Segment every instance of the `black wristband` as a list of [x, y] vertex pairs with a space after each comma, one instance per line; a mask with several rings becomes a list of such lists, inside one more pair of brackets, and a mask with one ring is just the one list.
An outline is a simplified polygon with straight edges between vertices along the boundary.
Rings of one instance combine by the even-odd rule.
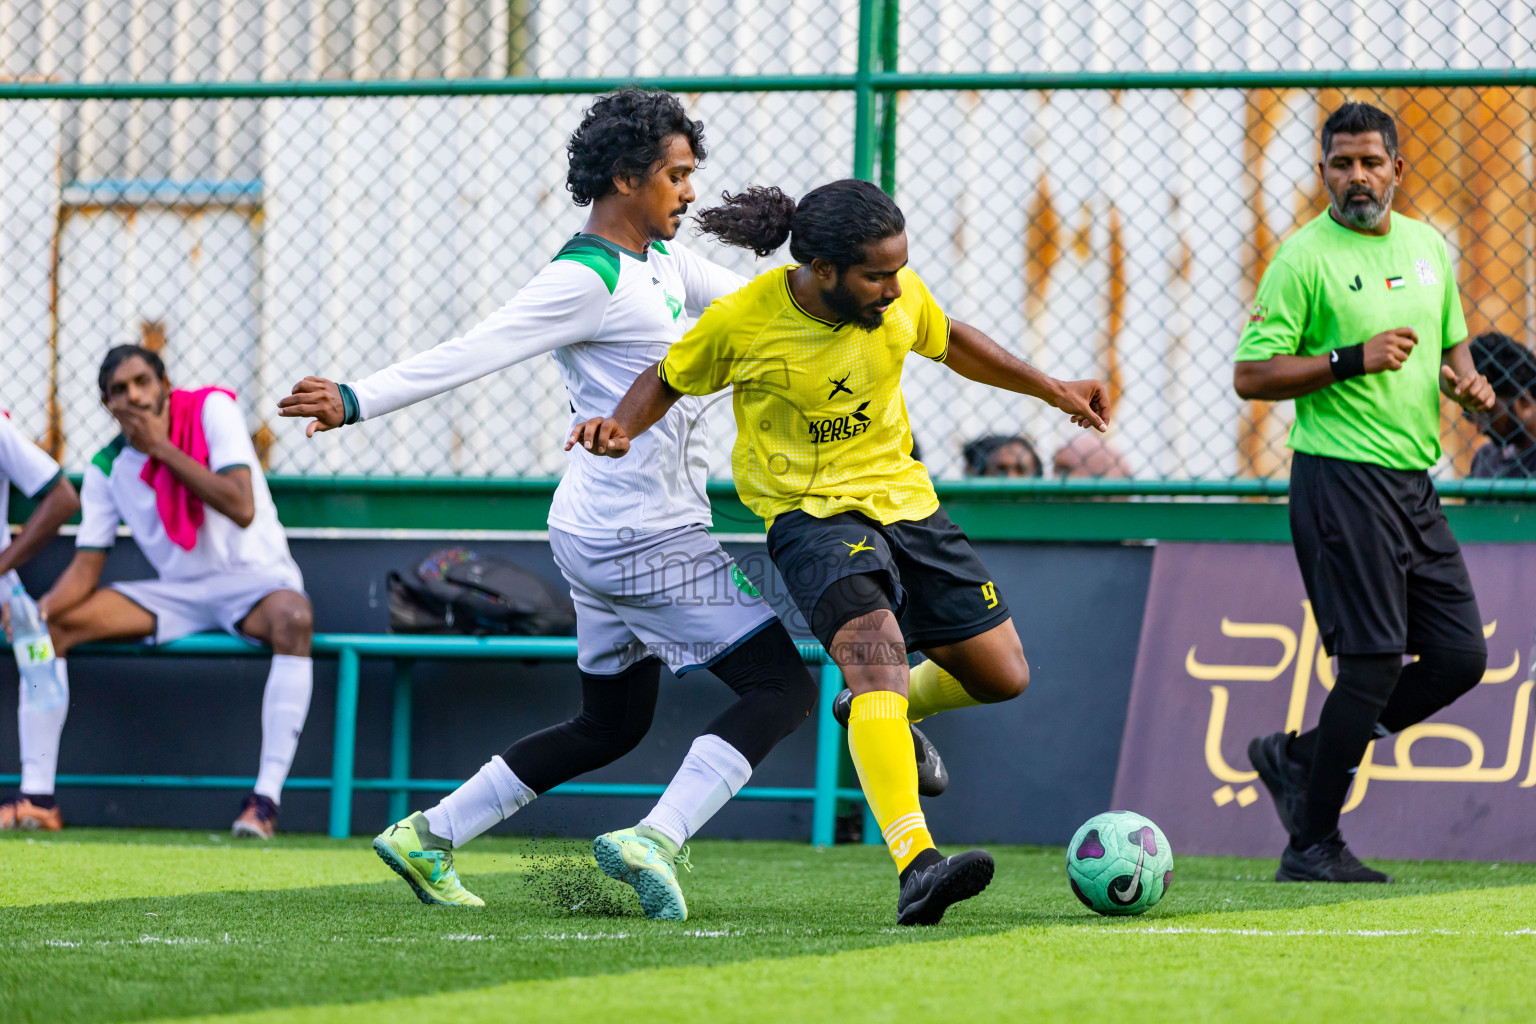
[[1365, 364], [1364, 343], [1334, 349], [1330, 356], [1330, 368], [1336, 380], [1341, 381], [1365, 374]]
[[358, 422], [360, 415], [360, 408], [354, 392], [346, 383], [338, 384], [338, 388], [343, 405], [344, 417], [343, 423], [349, 425]]

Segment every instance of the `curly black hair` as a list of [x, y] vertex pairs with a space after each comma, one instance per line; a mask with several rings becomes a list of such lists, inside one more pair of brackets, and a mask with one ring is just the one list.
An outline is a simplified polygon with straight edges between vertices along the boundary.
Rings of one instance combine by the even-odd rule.
[[792, 258], [805, 265], [818, 258], [835, 266], [839, 273], [864, 260], [865, 245], [896, 235], [905, 229], [904, 216], [893, 200], [876, 185], [857, 179], [845, 179], [818, 186], [797, 203], [777, 187], [752, 187], [739, 194], [723, 193], [724, 205], [699, 212], [696, 216], [700, 232], [714, 236], [727, 244], [750, 249], [759, 256], [767, 256], [789, 239]]
[[567, 144], [569, 163], [567, 186], [577, 206], [584, 206], [615, 191], [615, 177], [643, 178], [657, 161], [665, 158], [667, 141], [676, 134], [686, 138], [697, 162], [702, 163], [706, 156], [702, 121], [690, 119], [680, 101], [669, 92], [627, 88], [601, 98], [585, 112], [583, 120]]

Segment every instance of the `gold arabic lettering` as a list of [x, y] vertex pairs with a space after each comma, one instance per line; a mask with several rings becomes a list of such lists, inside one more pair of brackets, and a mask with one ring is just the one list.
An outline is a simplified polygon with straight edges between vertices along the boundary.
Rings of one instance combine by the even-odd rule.
[[[1483, 740], [1470, 728], [1449, 723], [1423, 722], [1405, 729], [1393, 740], [1393, 765], [1374, 762], [1375, 742], [1368, 746], [1343, 811], [1347, 812], [1361, 805], [1372, 781], [1499, 783], [1514, 780], [1526, 755], [1531, 696], [1536, 687], [1536, 653], [1533, 649], [1527, 680], [1516, 689], [1503, 765], [1484, 767], [1486, 752]], [[1288, 732], [1301, 731], [1313, 673], [1324, 690], [1331, 691], [1335, 681], [1332, 660], [1323, 648], [1310, 602], [1303, 600], [1301, 636], [1284, 624], [1235, 622], [1223, 616], [1219, 631], [1228, 638], [1276, 641], [1282, 646], [1281, 656], [1275, 664], [1209, 664], [1198, 661], [1196, 644], [1189, 647], [1184, 666], [1190, 678], [1217, 683], [1274, 681], [1294, 664], [1284, 728]], [[1252, 784], [1258, 773], [1236, 769], [1225, 760], [1221, 747], [1231, 695], [1227, 685], [1210, 685], [1211, 706], [1202, 749], [1209, 772], [1222, 784], [1211, 796], [1218, 807], [1233, 803], [1246, 808], [1258, 799]], [[1468, 751], [1466, 763], [1453, 766], [1415, 765], [1411, 752], [1415, 742], [1431, 738], [1446, 739], [1461, 743]], [[1516, 677], [1523, 661], [1517, 649], [1509, 666], [1487, 669], [1480, 683], [1501, 684]], [[1518, 787], [1536, 788], [1536, 738], [1531, 737], [1529, 771]], [[1484, 625], [1484, 637], [1491, 639], [1499, 627], [1497, 619]]]

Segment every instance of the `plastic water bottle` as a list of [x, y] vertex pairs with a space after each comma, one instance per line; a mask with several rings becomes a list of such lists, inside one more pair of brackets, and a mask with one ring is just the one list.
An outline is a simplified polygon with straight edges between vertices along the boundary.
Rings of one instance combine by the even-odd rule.
[[34, 710], [49, 710], [63, 706], [66, 698], [56, 668], [56, 659], [50, 635], [42, 619], [36, 602], [29, 596], [18, 579], [11, 587], [10, 608], [10, 624], [13, 649], [22, 680], [21, 697], [24, 706]]

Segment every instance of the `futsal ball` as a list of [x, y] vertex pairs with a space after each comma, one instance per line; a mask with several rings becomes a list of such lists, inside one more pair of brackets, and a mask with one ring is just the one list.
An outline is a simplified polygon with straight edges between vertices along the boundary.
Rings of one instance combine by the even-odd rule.
[[1160, 900], [1171, 884], [1173, 861], [1171, 849], [1161, 830], [1147, 818], [1130, 811], [1113, 811], [1097, 815], [1083, 824], [1072, 838], [1067, 851], [1067, 872], [1073, 892], [1084, 905], [1102, 915], [1132, 915], [1144, 912]]

